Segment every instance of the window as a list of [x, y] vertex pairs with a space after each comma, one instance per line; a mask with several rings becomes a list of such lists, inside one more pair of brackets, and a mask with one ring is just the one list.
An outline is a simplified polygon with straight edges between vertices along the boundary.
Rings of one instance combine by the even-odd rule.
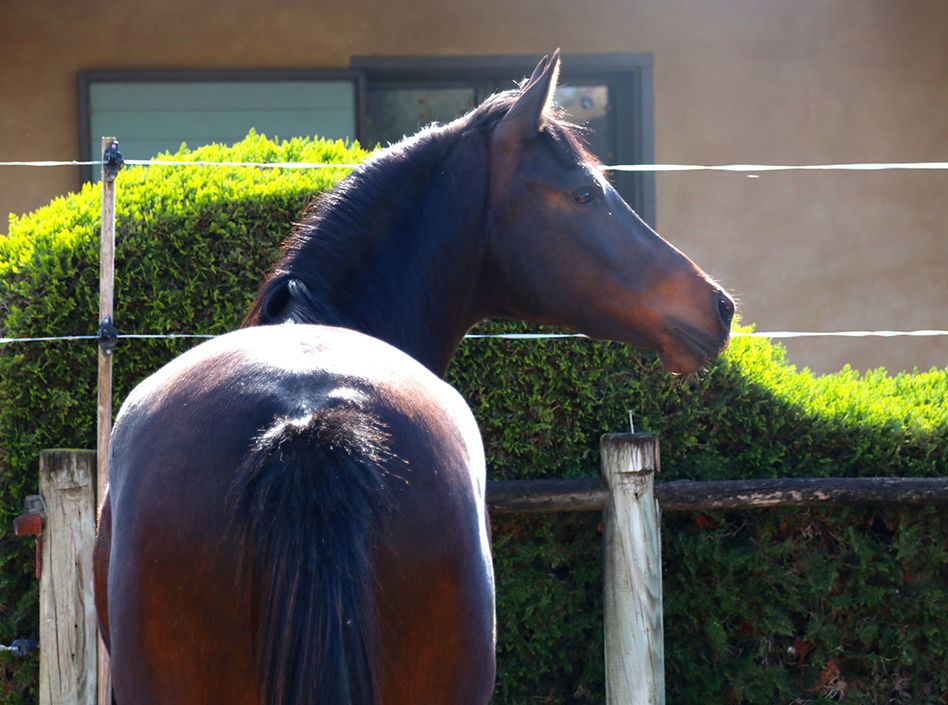
[[[350, 73], [304, 72], [276, 73], [249, 72], [225, 73], [168, 72], [159, 74], [143, 72], [86, 72], [79, 76], [82, 160], [87, 161], [98, 155], [100, 136], [117, 136], [124, 158], [147, 159], [162, 151], [176, 151], [184, 141], [192, 148], [213, 142], [232, 143], [244, 138], [251, 128], [270, 137], [287, 138], [318, 135], [334, 139], [354, 139], [357, 135], [358, 77]], [[83, 173], [84, 180], [99, 178], [99, 167]]]
[[[361, 113], [360, 135], [366, 145], [391, 143], [433, 121], [447, 122], [469, 110], [492, 93], [514, 87], [514, 78], [528, 75], [535, 66], [536, 57], [353, 57], [352, 69], [365, 77], [365, 108]], [[651, 55], [571, 55], [565, 58], [556, 99], [573, 121], [590, 127], [588, 138], [592, 150], [605, 164], [628, 163], [650, 163], [654, 161], [652, 114]], [[613, 172], [609, 177], [632, 207], [650, 224], [655, 225], [654, 174]]]
[[[431, 122], [449, 122], [474, 107], [492, 93], [514, 87], [516, 78], [530, 74], [536, 63], [536, 56], [490, 57], [353, 57], [350, 71], [83, 72], [78, 76], [81, 160], [88, 161], [98, 156], [100, 136], [118, 136], [124, 157], [146, 159], [163, 150], [177, 150], [183, 141], [192, 148], [211, 142], [231, 143], [244, 137], [251, 127], [272, 137], [314, 136], [359, 140], [366, 145], [391, 143]], [[556, 99], [575, 122], [589, 126], [589, 146], [605, 164], [654, 162], [652, 115], [652, 72], [650, 55], [625, 54], [566, 56]], [[646, 221], [655, 226], [654, 174], [613, 172], [610, 176], [619, 191]], [[98, 179], [98, 167], [84, 169], [83, 180]]]

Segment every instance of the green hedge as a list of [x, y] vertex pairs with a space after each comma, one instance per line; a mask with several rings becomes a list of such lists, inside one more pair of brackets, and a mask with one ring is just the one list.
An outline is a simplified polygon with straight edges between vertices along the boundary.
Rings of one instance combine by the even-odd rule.
[[[948, 521], [932, 509], [869, 508], [667, 515], [663, 525], [668, 703], [819, 703], [844, 689], [846, 703], [945, 703], [948, 698]], [[633, 409], [637, 426], [662, 434], [663, 478], [713, 479], [790, 476], [945, 475], [948, 432], [948, 371], [890, 377], [880, 371], [861, 376], [850, 370], [818, 378], [787, 365], [781, 348], [764, 340], [738, 338], [721, 361], [687, 378], [669, 378], [653, 357], [615, 344], [573, 340], [538, 342], [479, 340], [463, 343], [449, 375], [469, 401], [481, 423], [493, 478], [595, 475], [599, 433], [627, 428], [627, 410]], [[328, 188], [346, 172], [152, 167], [125, 170], [119, 177], [115, 320], [124, 332], [223, 332], [236, 326], [288, 230], [312, 195]], [[603, 703], [600, 542], [598, 516], [523, 516], [495, 518], [493, 529], [498, 582], [499, 672], [495, 703]], [[88, 334], [97, 326], [99, 187], [88, 186], [10, 224], [8, 237], [0, 237], [0, 337]], [[0, 348], [0, 525], [19, 513], [23, 496], [35, 490], [38, 451], [47, 447], [94, 447], [95, 345], [75, 343], [13, 344]], [[32, 545], [5, 532], [0, 539], [0, 642], [36, 634], [36, 585], [32, 578]], [[278, 144], [254, 134], [232, 148], [214, 146], [172, 155], [175, 160], [357, 162], [366, 153], [343, 143], [301, 140]], [[116, 404], [142, 378], [193, 342], [121, 341], [115, 356]], [[33, 702], [36, 659], [18, 660], [0, 656], [0, 703]]]

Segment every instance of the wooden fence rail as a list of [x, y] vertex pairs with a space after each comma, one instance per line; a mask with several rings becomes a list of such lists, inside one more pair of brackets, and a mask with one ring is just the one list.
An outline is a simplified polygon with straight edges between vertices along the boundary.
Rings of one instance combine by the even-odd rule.
[[[921, 478], [868, 477], [864, 478], [800, 478], [706, 481], [681, 480], [656, 483], [655, 494], [664, 512], [825, 505], [851, 505], [877, 503], [920, 505], [948, 503], [948, 477]], [[604, 479], [590, 477], [586, 478], [495, 481], [487, 483], [487, 503], [493, 513], [603, 511], [609, 498], [609, 489]]]

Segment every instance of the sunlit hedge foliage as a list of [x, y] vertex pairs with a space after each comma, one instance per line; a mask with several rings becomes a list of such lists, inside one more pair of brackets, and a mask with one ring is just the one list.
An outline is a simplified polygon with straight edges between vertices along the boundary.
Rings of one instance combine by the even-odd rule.
[[[853, 703], [944, 703], [948, 695], [948, 522], [934, 509], [861, 508], [666, 515], [663, 528], [668, 703], [819, 703], [836, 696]], [[662, 478], [712, 479], [790, 476], [947, 475], [948, 373], [939, 371], [891, 377], [882, 372], [816, 377], [787, 365], [781, 348], [762, 340], [738, 339], [721, 361], [687, 379], [671, 379], [651, 356], [614, 344], [574, 340], [534, 342], [474, 340], [463, 343], [449, 376], [469, 401], [480, 421], [494, 479], [597, 474], [599, 433], [626, 429], [631, 408], [638, 426], [662, 434]], [[127, 169], [119, 177], [115, 321], [123, 332], [223, 332], [236, 326], [290, 227], [313, 195], [331, 187], [346, 170], [263, 170], [238, 168], [154, 167]], [[493, 529], [498, 578], [499, 662], [497, 704], [603, 703], [600, 542], [598, 516], [588, 516], [495, 518]], [[0, 337], [92, 334], [97, 324], [99, 188], [91, 185], [27, 216], [11, 219], [8, 237], [0, 237]], [[47, 447], [94, 447], [96, 348], [92, 342], [10, 344], [0, 348], [0, 526], [19, 513], [24, 495], [35, 491], [38, 452]], [[0, 540], [0, 643], [37, 633], [31, 544], [4, 531]], [[354, 162], [366, 156], [359, 147], [306, 139], [277, 144], [253, 133], [233, 148], [214, 146], [172, 155], [176, 160]], [[115, 354], [116, 405], [134, 384], [194, 341], [122, 341]], [[36, 661], [0, 654], [0, 702], [10, 705], [35, 700]]]

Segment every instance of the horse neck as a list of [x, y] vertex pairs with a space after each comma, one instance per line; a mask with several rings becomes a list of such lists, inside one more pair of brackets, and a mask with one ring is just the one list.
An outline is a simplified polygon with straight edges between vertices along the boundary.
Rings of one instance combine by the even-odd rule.
[[[477, 134], [448, 141], [442, 138], [420, 145], [423, 154], [406, 153], [400, 160], [390, 155], [369, 167], [385, 180], [383, 203], [331, 202], [329, 208], [347, 208], [344, 234], [333, 251], [347, 255], [344, 261], [334, 257], [320, 258], [315, 270], [295, 273], [313, 291], [315, 303], [310, 312], [300, 311], [290, 317], [304, 322], [325, 323], [355, 329], [394, 345], [443, 377], [455, 351], [467, 330], [482, 317], [476, 288], [481, 258], [481, 231], [487, 188], [486, 141]], [[319, 218], [324, 225], [334, 220], [331, 215]], [[359, 222], [349, 222], [354, 211]]]

